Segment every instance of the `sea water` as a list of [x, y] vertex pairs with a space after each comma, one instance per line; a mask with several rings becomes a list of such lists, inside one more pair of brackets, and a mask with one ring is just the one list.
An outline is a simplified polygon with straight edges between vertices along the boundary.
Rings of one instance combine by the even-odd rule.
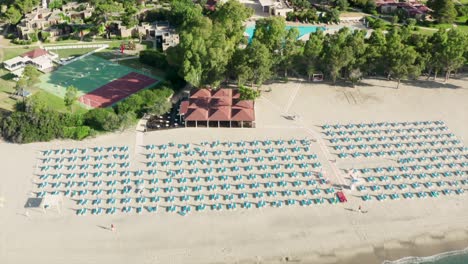
[[[319, 29], [323, 31], [325, 31], [326, 28], [325, 27], [315, 26], [286, 26], [286, 30], [288, 30], [293, 27], [297, 28], [299, 32], [299, 38], [300, 38], [305, 35], [308, 34], [315, 32]], [[250, 27], [246, 27], [245, 32], [249, 37], [249, 43], [254, 35], [255, 27], [251, 26]]]
[[383, 264], [468, 264], [468, 247], [467, 249], [456, 251], [446, 252], [432, 256], [426, 257], [407, 257], [394, 261], [384, 261]]

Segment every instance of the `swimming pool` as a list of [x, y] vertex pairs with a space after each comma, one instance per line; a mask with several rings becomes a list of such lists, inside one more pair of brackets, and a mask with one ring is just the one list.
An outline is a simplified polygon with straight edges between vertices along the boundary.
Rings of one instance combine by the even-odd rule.
[[[299, 31], [299, 38], [300, 38], [305, 35], [308, 34], [315, 32], [319, 29], [323, 31], [325, 31], [326, 28], [325, 27], [315, 26], [286, 26], [286, 30], [290, 30], [289, 29], [294, 27], [298, 29]], [[254, 34], [255, 28], [254, 26], [248, 26], [250, 27], [246, 27], [245, 33], [248, 34], [249, 38], [249, 42], [250, 42]]]

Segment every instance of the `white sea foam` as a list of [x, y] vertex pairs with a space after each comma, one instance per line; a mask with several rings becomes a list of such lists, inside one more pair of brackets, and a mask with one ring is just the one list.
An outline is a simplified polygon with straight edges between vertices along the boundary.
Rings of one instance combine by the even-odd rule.
[[425, 257], [419, 257], [411, 256], [396, 260], [394, 261], [386, 260], [381, 264], [417, 264], [421, 263], [438, 261], [439, 260], [448, 257], [458, 255], [468, 254], [468, 248], [465, 248], [465, 249], [446, 252], [441, 253], [436, 255]]

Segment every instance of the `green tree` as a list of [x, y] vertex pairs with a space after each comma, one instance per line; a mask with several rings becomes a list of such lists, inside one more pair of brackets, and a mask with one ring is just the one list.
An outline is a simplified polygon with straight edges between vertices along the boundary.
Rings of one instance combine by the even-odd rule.
[[61, 0], [54, 0], [50, 2], [48, 6], [51, 9], [58, 9], [62, 7], [63, 5], [63, 1]]
[[349, 9], [349, 4], [348, 0], [336, 0], [336, 4], [340, 11], [347, 11], [348, 7]]
[[271, 17], [258, 20], [256, 22], [255, 30], [253, 38], [258, 42], [264, 45], [272, 53], [279, 53], [284, 43], [284, 39], [287, 33], [286, 30], [286, 26], [284, 18], [276, 16], [275, 17]]
[[169, 112], [172, 106], [172, 104], [167, 99], [162, 97], [158, 97], [152, 104], [147, 107], [147, 112], [154, 115], [161, 115], [165, 114]]
[[353, 49], [356, 47], [351, 47], [346, 44], [348, 36], [350, 32], [348, 28], [342, 28], [339, 32], [326, 38], [324, 47], [324, 51], [322, 55], [322, 61], [325, 65], [325, 69], [334, 83], [336, 83], [337, 78], [340, 77], [340, 74], [343, 68], [348, 65], [352, 62], [354, 58], [354, 54]]
[[408, 45], [403, 44], [398, 30], [394, 30], [387, 35], [386, 49], [384, 57], [386, 62], [386, 68], [388, 73], [388, 77], [394, 77], [397, 81], [397, 88], [398, 90], [401, 80], [412, 76], [419, 76], [421, 70], [418, 65], [415, 65], [416, 59], [418, 55], [414, 48]]
[[318, 30], [317, 32], [310, 34], [309, 38], [305, 43], [303, 55], [304, 55], [306, 70], [310, 81], [312, 75], [319, 69], [321, 65], [320, 60], [323, 50], [323, 46], [325, 37], [322, 30]]
[[22, 15], [20, 11], [13, 5], [11, 5], [7, 10], [5, 14], [5, 16], [7, 20], [10, 24], [15, 25], [21, 20]]
[[70, 111], [72, 110], [72, 107], [78, 97], [78, 89], [75, 87], [71, 85], [66, 88], [66, 92], [64, 98], [64, 102], [67, 107], [69, 107]]
[[36, 7], [39, 3], [39, 0], [22, 0], [20, 1], [15, 1], [22, 14], [25, 14], [31, 12], [35, 6]]
[[434, 34], [430, 41], [433, 46], [433, 57], [432, 63], [434, 63], [438, 69], [444, 70], [446, 74], [445, 77], [445, 82], [449, 79], [451, 72], [455, 71], [464, 65], [466, 61], [465, 55], [468, 49], [468, 38], [466, 34], [457, 29], [445, 30], [441, 29], [436, 33]]
[[239, 52], [238, 56], [239, 56], [235, 71], [239, 82], [242, 86], [245, 82], [250, 82], [251, 86], [254, 87], [254, 85], [260, 86], [265, 81], [271, 77], [272, 73], [271, 68], [272, 70], [273, 63], [270, 52], [266, 46], [255, 39], [249, 44], [247, 48]]
[[436, 19], [437, 19], [439, 23], [453, 23], [457, 15], [457, 10], [456, 12], [454, 1], [452, 0], [430, 0], [426, 3], [430, 8], [434, 10], [433, 14]]
[[361, 73], [360, 69], [352, 69], [349, 74], [349, 79], [352, 83], [354, 89], [356, 85], [361, 79], [362, 77], [362, 71]]
[[328, 12], [327, 15], [329, 18], [329, 22], [339, 23], [340, 21], [340, 11], [338, 9], [334, 8], [335, 9], [330, 9], [332, 10]]
[[385, 36], [382, 31], [383, 30], [378, 29], [373, 31], [368, 41], [364, 58], [365, 58], [365, 67], [362, 68], [369, 74], [374, 74], [380, 71], [383, 67], [383, 56], [385, 52], [386, 41]]
[[28, 87], [32, 87], [34, 86], [40, 82], [39, 78], [41, 74], [35, 67], [31, 65], [27, 65], [24, 69], [23, 73], [23, 77], [27, 80], [27, 85]]
[[285, 77], [289, 76], [288, 75], [288, 69], [292, 67], [293, 63], [297, 57], [301, 54], [302, 48], [302, 41], [298, 40], [299, 34], [299, 30], [294, 27], [289, 30], [288, 30], [283, 47], [282, 56], [282, 61], [281, 63], [284, 70]]
[[121, 131], [123, 131], [131, 127], [136, 123], [137, 117], [135, 113], [133, 112], [128, 112], [121, 115], [119, 115], [120, 120], [119, 120], [121, 127], [120, 126]]
[[88, 111], [84, 116], [84, 124], [93, 128], [97, 130], [106, 131], [114, 131], [120, 128], [120, 120], [119, 118], [112, 109], [104, 108], [98, 108]]
[[260, 95], [260, 91], [258, 90], [251, 89], [242, 85], [240, 86], [239, 87], [240, 99], [243, 100], [253, 100], [257, 99]]
[[23, 95], [23, 91], [26, 89], [27, 85], [27, 79], [23, 77], [21, 77], [17, 82], [15, 86], [15, 94], [18, 95]]

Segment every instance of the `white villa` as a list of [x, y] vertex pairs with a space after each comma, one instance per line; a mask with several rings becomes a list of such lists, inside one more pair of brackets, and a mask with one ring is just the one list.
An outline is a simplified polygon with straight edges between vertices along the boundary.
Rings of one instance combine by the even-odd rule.
[[53, 60], [58, 59], [58, 55], [41, 48], [38, 48], [11, 59], [3, 62], [3, 66], [8, 70], [14, 72], [18, 72], [27, 65], [32, 65], [42, 72], [45, 72], [53, 67]]

